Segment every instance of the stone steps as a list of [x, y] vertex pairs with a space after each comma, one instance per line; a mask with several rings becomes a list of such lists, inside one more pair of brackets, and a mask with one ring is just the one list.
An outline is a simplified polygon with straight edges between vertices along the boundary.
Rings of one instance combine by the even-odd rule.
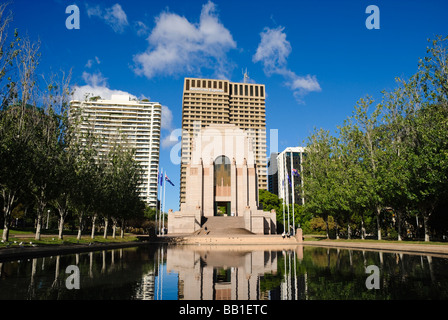
[[212, 217], [207, 217], [205, 223], [201, 226], [203, 227], [194, 233], [197, 235], [211, 235], [224, 234], [222, 235], [229, 234], [254, 234], [244, 228], [244, 217], [215, 216]]

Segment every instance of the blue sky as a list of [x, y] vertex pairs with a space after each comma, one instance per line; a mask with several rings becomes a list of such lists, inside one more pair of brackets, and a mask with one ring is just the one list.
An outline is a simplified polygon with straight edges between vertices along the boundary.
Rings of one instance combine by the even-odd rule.
[[[444, 0], [418, 0], [398, 1], [394, 0], [286, 1], [203, 0], [185, 1], [90, 0], [86, 1], [44, 0], [38, 1], [14, 0], [10, 7], [14, 14], [13, 27], [34, 40], [40, 39], [42, 56], [39, 72], [44, 73], [73, 70], [72, 81], [78, 93], [92, 90], [106, 96], [118, 90], [159, 102], [164, 106], [164, 115], [160, 164], [176, 186], [167, 185], [166, 209], [178, 210], [180, 168], [170, 160], [171, 145], [166, 138], [172, 130], [181, 127], [181, 111], [183, 77], [225, 78], [238, 83], [243, 79], [242, 70], [247, 68], [251, 81], [265, 84], [267, 93], [266, 108], [268, 140], [270, 129], [278, 129], [278, 149], [302, 145], [314, 127], [334, 130], [350, 115], [357, 100], [368, 94], [380, 101], [382, 90], [394, 89], [396, 77], [408, 77], [416, 72], [418, 59], [426, 54], [427, 38], [448, 34], [448, 2]], [[80, 29], [66, 29], [66, 6], [76, 4], [80, 12]], [[380, 11], [380, 29], [367, 30], [365, 23], [369, 15], [365, 9], [370, 5], [376, 5]]]

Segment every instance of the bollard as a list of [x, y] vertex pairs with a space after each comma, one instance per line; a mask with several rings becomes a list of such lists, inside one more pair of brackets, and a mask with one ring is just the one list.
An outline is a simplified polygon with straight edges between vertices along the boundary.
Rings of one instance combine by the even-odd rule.
[[296, 232], [296, 235], [295, 236], [297, 241], [301, 243], [302, 241], [303, 243], [303, 238], [302, 229], [300, 228], [298, 228]]

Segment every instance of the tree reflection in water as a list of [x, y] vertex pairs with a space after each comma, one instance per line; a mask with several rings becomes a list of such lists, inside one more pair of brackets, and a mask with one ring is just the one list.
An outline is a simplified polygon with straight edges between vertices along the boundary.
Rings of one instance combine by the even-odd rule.
[[[131, 248], [99, 251], [58, 256], [50, 256], [0, 262], [0, 299], [64, 300], [79, 299], [132, 300], [136, 299], [163, 300], [179, 299], [194, 300], [317, 300], [390, 299], [394, 300], [411, 299], [448, 299], [448, 258], [438, 256], [304, 246], [276, 247], [269, 248], [258, 246], [165, 246], [148, 245]], [[77, 265], [80, 271], [80, 289], [68, 290], [64, 284], [68, 276], [65, 271], [69, 265]], [[379, 267], [380, 289], [366, 289], [366, 268], [369, 264]]]

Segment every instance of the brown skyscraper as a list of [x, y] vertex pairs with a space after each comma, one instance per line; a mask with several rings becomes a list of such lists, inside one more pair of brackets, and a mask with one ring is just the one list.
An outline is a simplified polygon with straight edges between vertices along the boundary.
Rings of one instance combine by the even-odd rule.
[[192, 138], [196, 130], [212, 124], [234, 124], [241, 129], [245, 130], [252, 141], [252, 149], [254, 153], [257, 167], [258, 183], [258, 189], [267, 189], [266, 158], [266, 128], [265, 105], [265, 86], [261, 84], [245, 83], [235, 83], [225, 80], [185, 78], [184, 82], [183, 99], [182, 130], [183, 128], [180, 198], [181, 203], [185, 202], [186, 166], [190, 161]]

